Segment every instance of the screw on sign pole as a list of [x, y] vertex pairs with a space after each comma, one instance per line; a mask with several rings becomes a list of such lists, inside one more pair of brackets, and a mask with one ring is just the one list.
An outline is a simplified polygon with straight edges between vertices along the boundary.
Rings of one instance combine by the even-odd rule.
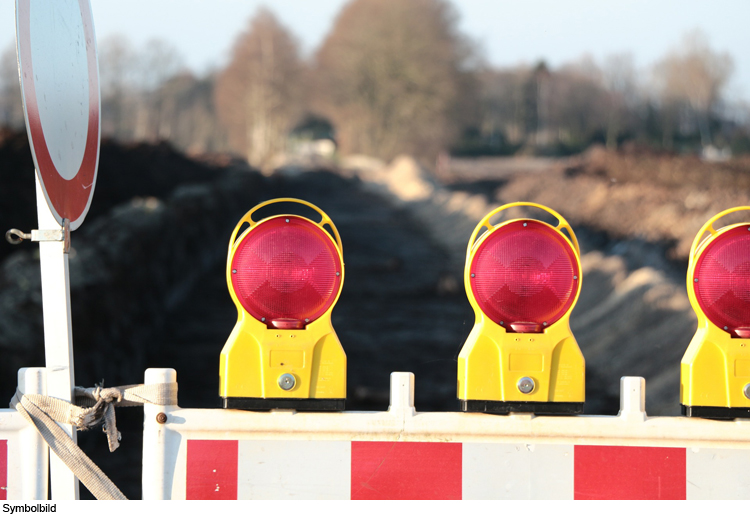
[[[100, 99], [95, 35], [89, 0], [16, 0], [16, 26], [20, 83], [23, 97], [27, 131], [36, 168], [37, 200], [39, 230], [21, 237], [40, 242], [40, 250], [48, 395], [71, 402], [74, 376], [68, 260], [70, 233], [82, 224], [90, 205], [96, 180], [100, 140]], [[78, 480], [55, 455], [50, 460], [52, 499], [78, 499]], [[69, 425], [64, 427], [75, 441], [75, 432]]]

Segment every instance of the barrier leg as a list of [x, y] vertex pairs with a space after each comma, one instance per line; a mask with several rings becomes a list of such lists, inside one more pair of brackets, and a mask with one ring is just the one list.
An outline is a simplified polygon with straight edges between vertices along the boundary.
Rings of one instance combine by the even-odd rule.
[[[173, 471], [167, 471], [167, 443], [165, 423], [170, 410], [177, 406], [168, 407], [159, 405], [144, 404], [144, 428], [143, 451], [142, 486], [142, 499], [165, 500], [171, 498]], [[145, 384], [170, 383], [176, 382], [176, 371], [172, 369], [160, 369], [152, 368], [145, 371]]]
[[[22, 457], [21, 464], [22, 477], [21, 490], [21, 500], [47, 500], [48, 496], [49, 456], [49, 451], [44, 441], [33, 427], [26, 427], [21, 434]], [[22, 394], [45, 394], [46, 380], [46, 370], [42, 368], [21, 368], [18, 373], [18, 387]]]
[[620, 409], [618, 416], [629, 421], [643, 421], [647, 419], [645, 408], [645, 400], [646, 396], [645, 389], [645, 379], [641, 377], [622, 377], [620, 381]]

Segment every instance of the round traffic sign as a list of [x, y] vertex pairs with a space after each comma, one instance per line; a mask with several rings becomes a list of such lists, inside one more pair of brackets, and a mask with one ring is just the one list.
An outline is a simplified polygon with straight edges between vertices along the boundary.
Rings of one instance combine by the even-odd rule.
[[33, 158], [48, 205], [60, 226], [68, 218], [72, 231], [82, 224], [90, 205], [95, 185], [98, 165], [100, 141], [100, 98], [95, 34], [89, 0], [16, 0], [17, 39], [20, 77], [26, 122]]

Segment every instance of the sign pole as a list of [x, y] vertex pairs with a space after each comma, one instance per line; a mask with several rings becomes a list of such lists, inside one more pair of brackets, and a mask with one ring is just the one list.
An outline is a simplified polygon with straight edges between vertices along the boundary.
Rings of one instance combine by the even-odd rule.
[[[95, 32], [89, 0], [16, 0], [16, 29], [19, 75], [29, 142], [36, 169], [36, 189], [39, 230], [28, 235], [12, 230], [8, 233], [40, 243], [40, 256], [45, 352], [47, 372], [47, 395], [69, 402], [73, 399], [74, 373], [68, 253], [70, 245], [70, 233], [81, 225], [89, 209], [96, 181], [100, 146], [100, 94]], [[78, 479], [54, 453], [50, 459], [51, 495], [54, 500], [79, 499]], [[76, 432], [73, 426], [61, 424], [75, 443]]]
[[[74, 380], [74, 371], [68, 255], [65, 251], [66, 240], [59, 241], [45, 241], [39, 244], [41, 275], [45, 352], [45, 362], [47, 369], [47, 395], [70, 402], [73, 394]], [[52, 500], [79, 500], [78, 479], [56, 455], [51, 452], [50, 461], [51, 496]], [[49, 208], [37, 174], [35, 179], [36, 187], [38, 221], [40, 230], [61, 230]], [[60, 424], [76, 443], [76, 430], [72, 425]]]

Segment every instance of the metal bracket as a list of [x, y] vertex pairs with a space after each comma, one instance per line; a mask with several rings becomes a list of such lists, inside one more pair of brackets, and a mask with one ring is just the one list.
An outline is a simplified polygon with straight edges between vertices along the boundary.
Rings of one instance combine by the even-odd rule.
[[5, 237], [6, 241], [14, 245], [20, 244], [23, 240], [29, 240], [33, 242], [64, 242], [63, 247], [63, 251], [65, 254], [69, 253], [70, 245], [70, 223], [69, 219], [63, 219], [63, 225], [61, 229], [57, 230], [33, 230], [29, 233], [25, 233], [18, 229], [11, 229], [6, 232]]

